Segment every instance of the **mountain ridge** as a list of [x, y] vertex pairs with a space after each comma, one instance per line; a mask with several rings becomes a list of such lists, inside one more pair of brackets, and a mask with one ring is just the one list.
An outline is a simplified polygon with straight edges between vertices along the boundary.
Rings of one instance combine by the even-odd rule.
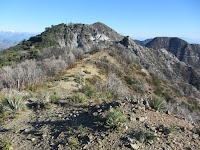
[[190, 65], [194, 67], [199, 69], [200, 67], [200, 45], [198, 44], [190, 44], [184, 40], [181, 39], [176, 37], [156, 37], [150, 42], [145, 45], [146, 47], [155, 49], [159, 49], [164, 48], [168, 51], [175, 55], [179, 60], [185, 62], [185, 63]]

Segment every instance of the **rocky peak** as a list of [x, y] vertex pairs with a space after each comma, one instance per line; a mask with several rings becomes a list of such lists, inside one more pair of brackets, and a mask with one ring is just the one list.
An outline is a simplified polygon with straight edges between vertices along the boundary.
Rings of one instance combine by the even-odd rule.
[[102, 47], [106, 47], [111, 41], [118, 41], [122, 39], [123, 37], [115, 31], [102, 23], [98, 22], [91, 25], [83, 24], [64, 24], [58, 25], [59, 27], [59, 33], [58, 31], [53, 34], [57, 34], [56, 35], [54, 39], [59, 43], [60, 47], [66, 47], [70, 49], [72, 49], [76, 47], [80, 47], [87, 51], [92, 47], [98, 44], [98, 46]]
[[124, 37], [120, 42], [121, 44], [128, 48], [135, 45], [137, 44], [132, 40], [133, 39], [128, 36]]
[[118, 41], [122, 39], [124, 37], [122, 36], [112, 29], [106, 25], [100, 22], [97, 22], [89, 26], [95, 29], [100, 33], [103, 34], [108, 37], [112, 40], [114, 41]]

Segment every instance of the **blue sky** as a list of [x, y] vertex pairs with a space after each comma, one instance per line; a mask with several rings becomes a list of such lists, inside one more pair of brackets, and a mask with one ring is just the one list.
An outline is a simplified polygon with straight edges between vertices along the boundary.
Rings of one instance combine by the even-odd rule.
[[98, 21], [104, 23], [123, 35], [128, 35], [134, 38], [142, 39], [155, 37], [158, 36], [162, 36], [183, 37], [193, 41], [200, 43], [200, 0], [0, 0], [0, 30], [9, 31], [7, 30], [22, 32], [40, 32], [44, 31], [45, 27], [49, 27], [52, 25], [69, 22], [91, 24]]

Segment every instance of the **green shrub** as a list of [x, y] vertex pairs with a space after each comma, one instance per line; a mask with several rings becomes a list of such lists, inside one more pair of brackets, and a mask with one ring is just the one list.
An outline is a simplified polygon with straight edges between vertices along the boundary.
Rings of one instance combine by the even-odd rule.
[[0, 122], [8, 119], [9, 118], [11, 117], [9, 115], [4, 113], [0, 113]]
[[151, 73], [152, 77], [152, 84], [155, 86], [160, 86], [161, 84], [161, 80], [156, 76], [152, 74]]
[[90, 74], [92, 73], [86, 70], [82, 71], [86, 74]]
[[95, 94], [94, 87], [91, 85], [85, 85], [84, 87], [83, 85], [82, 91], [84, 94], [90, 98], [91, 98], [96, 95]]
[[2, 137], [0, 140], [0, 149], [3, 150], [12, 150], [13, 149], [12, 146], [12, 141], [7, 139], [8, 138]]
[[70, 80], [69, 79], [68, 77], [62, 77], [61, 80], [66, 81], [66, 82]]
[[68, 144], [73, 147], [75, 147], [79, 146], [79, 141], [78, 140], [74, 138], [71, 138], [68, 140]]
[[167, 102], [176, 103], [175, 98], [174, 100], [168, 92], [163, 92], [162, 95], [165, 99]]
[[162, 88], [158, 88], [153, 92], [158, 96], [162, 96], [163, 89]]
[[139, 72], [139, 74], [145, 77], [146, 76], [148, 75], [144, 72]]
[[171, 125], [169, 128], [169, 129], [171, 133], [176, 132], [179, 128], [179, 127], [175, 125]]
[[127, 122], [127, 120], [125, 116], [123, 116], [121, 112], [115, 109], [110, 109], [107, 113], [106, 120], [107, 118], [106, 125], [110, 128], [108, 129], [115, 130], [119, 130], [121, 126], [121, 123], [123, 123]]
[[200, 122], [199, 122], [197, 127], [196, 128], [196, 133], [199, 134], [200, 137]]
[[147, 82], [151, 85], [153, 85], [153, 83], [152, 79], [146, 79]]
[[105, 63], [108, 63], [109, 61], [107, 58], [107, 56], [105, 56], [101, 58], [101, 61]]
[[45, 104], [44, 107], [44, 108], [48, 109], [52, 109], [52, 104], [48, 103], [49, 104]]
[[52, 103], [56, 103], [61, 99], [60, 96], [56, 95], [52, 95], [51, 94], [50, 99]]
[[142, 66], [138, 64], [134, 64], [135, 69], [140, 71], [142, 68]]
[[165, 108], [164, 101], [162, 98], [158, 97], [153, 97], [149, 102], [151, 108], [152, 108], [157, 111], [157, 110], [164, 109]]
[[39, 99], [40, 99], [40, 102], [44, 104], [47, 104], [51, 102], [50, 96], [51, 98], [50, 92], [45, 92], [43, 93], [42, 94]]
[[125, 80], [127, 84], [132, 85], [137, 83], [138, 82], [134, 79], [136, 78], [131, 78], [128, 76], [124, 76], [124, 80]]
[[77, 94], [72, 96], [69, 101], [71, 105], [72, 104], [82, 103], [86, 101], [86, 98], [84, 94], [82, 93], [77, 93]]
[[189, 104], [183, 101], [182, 101], [181, 105], [186, 107], [191, 113], [194, 111], [194, 108]]
[[25, 100], [23, 96], [10, 94], [8, 95], [7, 95], [3, 98], [2, 102], [3, 112], [10, 113], [14, 113], [18, 111], [24, 110], [26, 109]]
[[150, 141], [155, 141], [156, 140], [156, 136], [154, 136], [154, 134], [150, 132], [147, 132], [142, 130], [136, 134], [137, 137], [136, 138], [139, 142], [144, 143], [146, 143]]

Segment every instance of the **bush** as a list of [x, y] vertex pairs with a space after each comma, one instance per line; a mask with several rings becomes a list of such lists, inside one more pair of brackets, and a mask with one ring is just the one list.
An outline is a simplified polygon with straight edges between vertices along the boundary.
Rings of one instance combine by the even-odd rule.
[[148, 75], [144, 72], [139, 72], [139, 74], [145, 77], [146, 76]]
[[52, 103], [57, 103], [59, 101], [60, 97], [61, 96], [55, 95], [51, 95], [51, 97], [50, 98]]
[[117, 110], [113, 109], [110, 109], [107, 113], [106, 120], [107, 118], [106, 125], [110, 128], [108, 129], [115, 130], [119, 130], [121, 126], [121, 123], [123, 123], [127, 122], [127, 120], [125, 116], [123, 116], [121, 112]]
[[71, 147], [75, 147], [79, 146], [79, 141], [78, 140], [74, 138], [70, 138], [68, 141], [68, 143]]
[[101, 61], [105, 63], [108, 63], [109, 61], [107, 58], [107, 56], [105, 56], [101, 58]]
[[50, 96], [51, 98], [50, 92], [44, 92], [40, 97], [40, 102], [44, 104], [47, 104], [51, 102]]
[[162, 81], [156, 76], [152, 73], [150, 73], [151, 75], [151, 79], [147, 79], [147, 81], [150, 85], [159, 86], [161, 85]]
[[84, 94], [90, 98], [93, 98], [91, 97], [95, 96], [94, 87], [91, 85], [85, 85], [82, 89], [82, 91]]
[[3, 150], [9, 150], [13, 149], [12, 146], [12, 141], [7, 139], [8, 138], [2, 137], [0, 140], [0, 149]]
[[71, 105], [72, 104], [82, 103], [86, 101], [86, 98], [84, 94], [80, 93], [77, 94], [72, 96], [69, 101]]
[[153, 135], [155, 134], [148, 132], [146, 132], [142, 130], [136, 134], [137, 137], [136, 138], [139, 142], [143, 143], [147, 143], [147, 142], [156, 140], [156, 136]]
[[124, 80], [125, 80], [127, 84], [132, 85], [137, 83], [138, 82], [134, 79], [136, 78], [131, 78], [128, 76], [124, 76]]
[[86, 74], [90, 74], [92, 73], [86, 70], [82, 71]]
[[92, 78], [86, 78], [86, 79], [90, 84], [94, 85], [96, 82], [97, 81], [102, 81], [101, 77], [96, 75], [93, 75]]
[[158, 96], [162, 96], [163, 89], [162, 88], [158, 88], [153, 92]]
[[23, 96], [10, 94], [8, 95], [7, 95], [3, 98], [2, 102], [3, 112], [10, 113], [14, 113], [18, 111], [25, 110], [26, 106], [25, 104], [25, 100]]
[[157, 111], [157, 110], [164, 109], [165, 108], [164, 101], [162, 98], [158, 97], [153, 97], [149, 102], [151, 108], [152, 108]]
[[199, 122], [197, 127], [196, 128], [196, 133], [199, 134], [200, 137], [200, 122]]

